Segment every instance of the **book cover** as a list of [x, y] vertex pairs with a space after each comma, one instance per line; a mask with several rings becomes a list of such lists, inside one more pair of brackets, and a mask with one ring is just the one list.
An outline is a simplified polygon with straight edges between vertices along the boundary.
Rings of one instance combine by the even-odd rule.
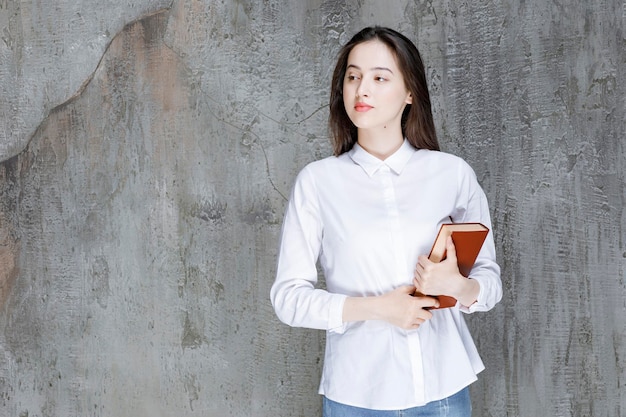
[[[490, 230], [481, 223], [449, 223], [442, 225], [434, 242], [428, 259], [434, 262], [442, 262], [446, 257], [446, 243], [448, 236], [451, 236], [456, 249], [457, 261], [460, 273], [467, 278], [471, 270], [486, 238]], [[441, 295], [436, 297], [440, 303], [439, 309], [452, 307], [456, 305], [457, 300], [450, 296]]]

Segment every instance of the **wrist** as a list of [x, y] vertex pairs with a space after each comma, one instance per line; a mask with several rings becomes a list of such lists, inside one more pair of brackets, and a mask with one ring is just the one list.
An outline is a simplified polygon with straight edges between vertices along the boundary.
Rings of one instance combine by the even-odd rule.
[[459, 286], [457, 287], [456, 294], [452, 295], [464, 306], [469, 307], [477, 301], [480, 291], [480, 284], [475, 279], [462, 277], [459, 281]]

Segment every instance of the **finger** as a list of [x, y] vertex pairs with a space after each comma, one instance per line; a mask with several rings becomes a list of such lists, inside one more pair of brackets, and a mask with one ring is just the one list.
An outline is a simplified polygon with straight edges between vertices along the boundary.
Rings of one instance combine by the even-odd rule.
[[424, 303], [423, 308], [436, 308], [440, 306], [438, 299], [437, 299], [433, 297], [424, 297], [423, 300]]
[[424, 296], [424, 285], [422, 285], [422, 283], [421, 279], [414, 278], [413, 282], [415, 287], [415, 293], [420, 296]]
[[419, 257], [418, 255], [418, 261], [416, 267], [418, 266], [422, 266], [422, 267], [428, 263], [429, 262], [428, 257], [424, 255], [420, 255]]
[[416, 269], [414, 272], [413, 279], [415, 284], [415, 281], [417, 281], [421, 280], [421, 273]]
[[415, 271], [422, 275], [428, 272], [435, 264], [426, 257], [424, 256], [420, 256], [420, 258], [417, 264], [416, 263]]
[[423, 265], [418, 264], [415, 269], [414, 272], [414, 278], [422, 279], [426, 272], [426, 270]]
[[404, 293], [412, 295], [415, 291], [415, 289], [416, 289], [414, 285], [405, 285], [401, 287], [400, 286], [399, 290]]

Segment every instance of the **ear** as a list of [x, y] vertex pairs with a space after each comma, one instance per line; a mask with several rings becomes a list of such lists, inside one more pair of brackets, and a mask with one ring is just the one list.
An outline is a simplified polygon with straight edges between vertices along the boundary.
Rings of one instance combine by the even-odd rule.
[[412, 104], [412, 95], [409, 91], [407, 94], [406, 101], [405, 99], [406, 104]]

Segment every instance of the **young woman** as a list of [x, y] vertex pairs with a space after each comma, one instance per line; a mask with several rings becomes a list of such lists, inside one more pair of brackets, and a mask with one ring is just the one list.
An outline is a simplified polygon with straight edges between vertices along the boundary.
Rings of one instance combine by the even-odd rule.
[[[319, 391], [324, 397], [324, 416], [396, 416], [400, 409], [404, 416], [470, 416], [471, 410], [468, 387], [484, 367], [461, 313], [490, 310], [502, 297], [500, 270], [496, 263], [493, 239], [490, 232], [468, 279], [459, 274], [453, 240], [447, 242], [448, 259], [436, 264], [426, 259], [441, 224], [452, 222], [479, 222], [491, 227], [487, 201], [472, 169], [462, 159], [439, 151], [423, 63], [416, 47], [405, 36], [388, 28], [372, 27], [361, 30], [341, 49], [332, 82], [330, 102], [330, 125], [335, 156], [308, 164], [298, 175], [285, 213], [276, 279], [270, 297], [278, 317], [288, 325], [327, 330], [323, 373]], [[450, 295], [459, 300], [454, 308], [437, 309], [437, 298], [415, 295], [419, 294]], [[326, 289], [317, 288], [317, 261], [325, 274]]]

